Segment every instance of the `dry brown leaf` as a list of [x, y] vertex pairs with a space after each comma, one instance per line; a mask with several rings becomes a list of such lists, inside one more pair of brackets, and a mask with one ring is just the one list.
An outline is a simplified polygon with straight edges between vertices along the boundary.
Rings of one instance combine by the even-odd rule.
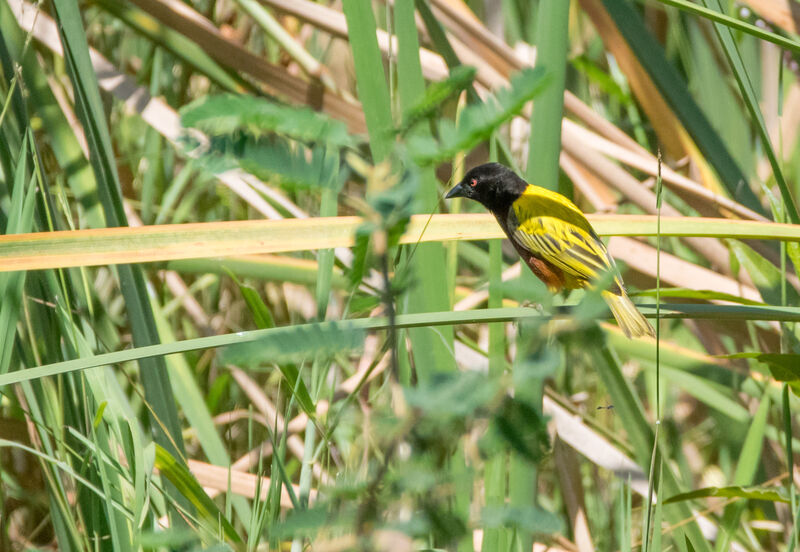
[[[195, 460], [188, 459], [188, 468], [203, 488], [214, 490], [218, 492], [228, 492], [230, 482], [230, 492], [252, 499], [256, 498], [256, 491], [260, 484], [260, 500], [266, 500], [270, 489], [271, 481], [269, 477], [261, 477], [248, 473]], [[282, 487], [280, 502], [282, 507], [291, 508], [293, 505], [288, 491]], [[299, 495], [301, 489], [296, 485], [292, 485], [295, 495]], [[309, 499], [315, 500], [317, 493], [312, 488]]]
[[367, 132], [363, 112], [358, 102], [346, 99], [325, 89], [320, 83], [311, 83], [290, 74], [285, 68], [271, 64], [223, 35], [211, 22], [186, 4], [172, 0], [131, 0], [140, 8], [166, 25], [183, 34], [198, 44], [209, 55], [224, 65], [253, 77], [274, 94], [284, 97], [297, 104], [306, 105], [325, 112], [346, 123], [352, 132], [357, 133]]

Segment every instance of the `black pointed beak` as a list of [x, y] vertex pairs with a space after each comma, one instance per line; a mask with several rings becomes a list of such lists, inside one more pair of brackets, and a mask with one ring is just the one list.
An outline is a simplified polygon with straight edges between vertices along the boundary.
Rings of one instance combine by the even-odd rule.
[[464, 188], [463, 183], [460, 183], [454, 187], [446, 194], [445, 198], [447, 199], [459, 197], [466, 197]]

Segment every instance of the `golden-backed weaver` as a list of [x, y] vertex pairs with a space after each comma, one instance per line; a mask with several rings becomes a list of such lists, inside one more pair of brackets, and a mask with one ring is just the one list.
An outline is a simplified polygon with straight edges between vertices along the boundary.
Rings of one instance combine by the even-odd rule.
[[463, 197], [477, 201], [491, 212], [523, 260], [537, 277], [543, 281], [551, 291], [582, 288], [591, 285], [601, 275], [608, 272], [613, 274], [612, 284], [602, 295], [625, 335], [629, 337], [654, 336], [653, 328], [629, 298], [614, 261], [582, 212], [572, 201], [560, 194], [528, 183], [508, 168], [498, 163], [487, 163], [471, 169], [460, 183], [448, 192], [446, 198]]

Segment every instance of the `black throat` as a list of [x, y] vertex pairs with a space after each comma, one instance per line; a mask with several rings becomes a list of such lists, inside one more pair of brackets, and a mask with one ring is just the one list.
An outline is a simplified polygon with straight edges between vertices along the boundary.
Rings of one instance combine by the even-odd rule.
[[480, 198], [477, 198], [485, 207], [498, 217], [506, 217], [508, 212], [512, 205], [522, 194], [528, 185], [526, 182], [512, 171], [507, 171], [490, 184], [487, 187], [486, 193], [482, 194]]

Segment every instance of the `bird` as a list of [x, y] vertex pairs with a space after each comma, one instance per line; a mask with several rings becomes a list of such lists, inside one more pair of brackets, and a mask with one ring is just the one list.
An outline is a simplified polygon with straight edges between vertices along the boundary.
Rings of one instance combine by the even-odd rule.
[[492, 213], [521, 258], [538, 278], [543, 281], [551, 292], [592, 287], [598, 278], [608, 271], [614, 275], [610, 286], [601, 293], [626, 337], [655, 336], [654, 329], [630, 299], [613, 259], [581, 210], [567, 197], [542, 187], [530, 184], [504, 165], [497, 163], [486, 163], [470, 169], [461, 181], [446, 194], [447, 199], [461, 197], [477, 201]]

